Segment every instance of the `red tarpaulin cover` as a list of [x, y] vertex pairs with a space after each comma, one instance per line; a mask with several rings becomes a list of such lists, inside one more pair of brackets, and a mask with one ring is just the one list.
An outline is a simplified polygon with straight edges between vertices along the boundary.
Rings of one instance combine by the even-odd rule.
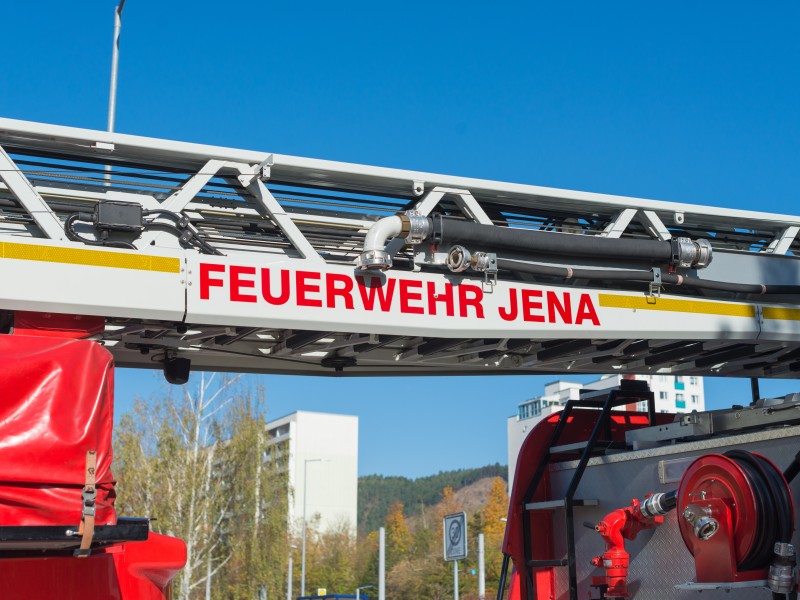
[[96, 485], [97, 489], [96, 525], [116, 524], [114, 480], [110, 468], [112, 460], [113, 394], [113, 361], [109, 352], [94, 341], [18, 335], [0, 335], [0, 526], [79, 525], [83, 508], [81, 494], [85, 481], [87, 450], [97, 451]]

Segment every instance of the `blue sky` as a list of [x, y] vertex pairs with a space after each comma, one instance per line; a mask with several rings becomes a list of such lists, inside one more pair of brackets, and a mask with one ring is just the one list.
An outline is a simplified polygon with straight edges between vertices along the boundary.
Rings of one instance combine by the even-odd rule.
[[[234, 2], [128, 0], [124, 11], [117, 121], [120, 132], [362, 163], [676, 201], [795, 214], [800, 175], [800, 4], [793, 2], [752, 3], [510, 2]], [[505, 461], [505, 418], [553, 377], [334, 379], [263, 377], [251, 381], [264, 384], [271, 417], [301, 409], [351, 413], [360, 415], [361, 472], [419, 476], [446, 469]], [[5, 59], [0, 74], [0, 116], [99, 129], [105, 129], [114, 1], [13, 3], [3, 7]], [[117, 412], [127, 410], [134, 394], [158, 391], [160, 375], [122, 370], [118, 375]], [[706, 380], [706, 392], [712, 408], [748, 400], [749, 383], [741, 380]], [[766, 394], [800, 391], [795, 381], [761, 383]]]

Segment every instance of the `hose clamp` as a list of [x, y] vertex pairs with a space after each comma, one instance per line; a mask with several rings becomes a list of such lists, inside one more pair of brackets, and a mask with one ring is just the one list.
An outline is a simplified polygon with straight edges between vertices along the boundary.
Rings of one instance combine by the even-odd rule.
[[429, 235], [432, 228], [430, 220], [424, 215], [418, 211], [408, 210], [401, 217], [403, 224], [401, 235], [404, 235], [407, 244], [417, 245], [425, 240]]

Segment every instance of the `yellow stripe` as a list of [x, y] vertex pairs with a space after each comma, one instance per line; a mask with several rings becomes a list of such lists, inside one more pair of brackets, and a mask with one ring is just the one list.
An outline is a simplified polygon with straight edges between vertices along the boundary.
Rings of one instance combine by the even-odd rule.
[[776, 307], [764, 307], [762, 314], [765, 319], [788, 320], [800, 320], [800, 309]]
[[754, 305], [747, 305], [664, 298], [649, 299], [644, 297], [635, 297], [612, 294], [599, 294], [599, 302], [601, 307], [612, 308], [622, 308], [691, 313], [708, 314], [754, 318], [756, 313]]
[[0, 257], [8, 259], [26, 260], [103, 267], [173, 273], [180, 273], [180, 259], [175, 258], [117, 252], [27, 244], [0, 242]]

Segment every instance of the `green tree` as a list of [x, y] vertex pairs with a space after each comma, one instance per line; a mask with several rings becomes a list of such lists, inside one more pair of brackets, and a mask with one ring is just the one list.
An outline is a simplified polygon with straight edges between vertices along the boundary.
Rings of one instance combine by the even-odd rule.
[[251, 600], [255, 590], [262, 584], [267, 586], [268, 597], [280, 597], [285, 589], [286, 564], [283, 559], [289, 545], [286, 516], [288, 508], [288, 482], [286, 470], [287, 450], [269, 439], [264, 420], [263, 391], [255, 395], [246, 391], [236, 397], [225, 419], [227, 441], [224, 446], [219, 467], [230, 483], [228, 493], [235, 501], [235, 506], [228, 511], [225, 520], [224, 540], [231, 560], [220, 575], [221, 585], [217, 587], [226, 592], [219, 597]]
[[153, 530], [183, 539], [187, 546], [187, 564], [175, 581], [175, 595], [182, 600], [233, 598], [251, 599], [259, 584], [266, 583], [272, 598], [282, 594], [287, 552], [286, 516], [288, 497], [288, 487], [279, 448], [268, 440], [263, 417], [263, 391], [255, 395], [235, 387], [236, 380], [201, 374], [199, 385], [195, 389], [184, 388], [181, 398], [165, 397], [148, 401], [138, 400], [132, 412], [122, 417], [115, 439], [115, 473], [119, 481], [117, 507], [119, 513], [156, 517]]

